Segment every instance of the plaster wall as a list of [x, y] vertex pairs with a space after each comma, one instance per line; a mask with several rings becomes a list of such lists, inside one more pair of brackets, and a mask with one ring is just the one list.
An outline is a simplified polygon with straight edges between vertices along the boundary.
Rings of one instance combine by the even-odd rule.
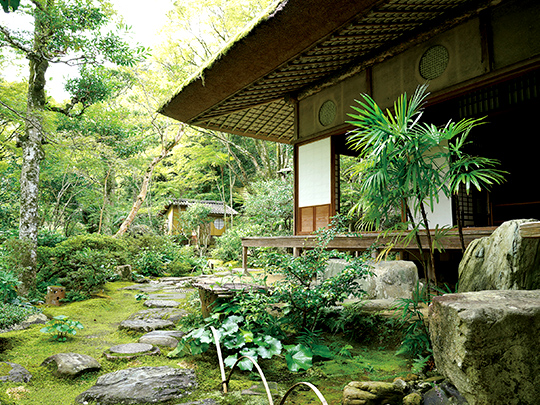
[[[426, 207], [426, 213], [430, 229], [433, 229], [437, 224], [439, 227], [446, 226], [453, 227], [452, 208], [452, 200], [441, 191], [438, 194], [438, 201], [434, 201], [433, 209], [429, 206], [429, 202], [426, 202], [425, 209]], [[434, 165], [439, 168], [439, 172], [442, 174], [446, 173], [447, 169], [447, 165], [446, 160], [442, 158], [434, 159]], [[420, 223], [422, 218], [420, 212], [414, 213], [416, 223]], [[438, 148], [431, 150], [431, 153], [436, 153], [441, 150]], [[445, 147], [449, 142], [444, 141]]]
[[403, 93], [412, 94], [418, 85], [428, 81], [420, 75], [419, 66], [423, 54], [430, 48], [437, 45], [442, 45], [448, 50], [449, 56], [448, 64], [444, 72], [438, 77], [429, 81], [429, 92], [435, 92], [476, 77], [486, 73], [486, 68], [482, 62], [482, 53], [479, 18], [476, 18], [441, 34], [386, 61], [373, 67], [373, 98], [384, 108], [392, 106], [394, 101]]
[[303, 145], [298, 148], [298, 207], [304, 207], [327, 204], [331, 204], [331, 137]]
[[[362, 72], [333, 86], [325, 89], [299, 102], [299, 124], [298, 126], [300, 139], [308, 139], [313, 137], [330, 129], [337, 129], [351, 119], [347, 114], [355, 112], [350, 106], [354, 103], [354, 99], [359, 99], [361, 94], [367, 92], [367, 81], [365, 72]], [[321, 105], [328, 100], [333, 101], [336, 105], [337, 110], [335, 119], [329, 126], [323, 126], [319, 120], [319, 110]]]

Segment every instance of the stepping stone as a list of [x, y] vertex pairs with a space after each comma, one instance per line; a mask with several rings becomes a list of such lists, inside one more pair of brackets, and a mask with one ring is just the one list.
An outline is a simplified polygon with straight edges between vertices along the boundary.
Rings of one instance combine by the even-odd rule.
[[159, 291], [163, 287], [157, 284], [133, 284], [135, 285], [128, 286], [123, 288], [123, 289], [128, 290], [135, 290], [147, 293]]
[[7, 362], [0, 362], [0, 382], [10, 381], [20, 383], [25, 382], [23, 383], [29, 382], [32, 377], [29, 371], [20, 365], [15, 363]]
[[57, 366], [53, 371], [54, 376], [73, 377], [87, 371], [100, 370], [101, 366], [97, 360], [87, 354], [71, 353], [59, 353], [49, 357], [42, 362], [41, 366], [54, 366], [53, 363]]
[[158, 329], [164, 329], [173, 327], [174, 325], [173, 321], [160, 319], [151, 318], [149, 319], [131, 319], [125, 320], [121, 322], [118, 328], [121, 330], [131, 330], [139, 332], [147, 332], [152, 331]]
[[173, 348], [177, 347], [178, 341], [176, 338], [168, 336], [146, 336], [146, 335], [139, 338], [138, 342], [142, 344], [142, 343], [147, 344], [158, 346]]
[[157, 330], [146, 333], [143, 337], [149, 336], [147, 337], [152, 337], [157, 336], [161, 337], [163, 336], [172, 337], [176, 339], [181, 339], [185, 334], [186, 333], [180, 330]]
[[166, 366], [158, 367], [141, 367], [122, 370], [100, 376], [95, 385], [75, 398], [78, 403], [95, 402], [104, 405], [120, 404], [171, 403], [189, 395], [197, 388], [197, 384], [194, 371], [189, 369], [178, 369]]
[[154, 345], [158, 346], [162, 346], [174, 348], [178, 345], [178, 340], [182, 338], [186, 334], [182, 331], [176, 330], [171, 330], [167, 331], [163, 330], [158, 330], [147, 333], [139, 338], [139, 343], [145, 343]]
[[131, 315], [128, 319], [156, 319], [169, 320], [173, 322], [178, 322], [180, 319], [188, 314], [188, 312], [182, 309], [172, 308], [151, 308], [149, 309], [143, 310]]
[[161, 300], [149, 299], [144, 302], [145, 307], [156, 308], [175, 308], [179, 306], [179, 303], [175, 301], [171, 300]]
[[169, 294], [165, 293], [160, 293], [158, 294], [151, 294], [148, 296], [148, 300], [168, 300], [181, 299], [185, 299], [187, 294], [183, 293], [173, 293]]
[[189, 288], [186, 288], [181, 285], [173, 284], [175, 285], [167, 286], [163, 287], [162, 289], [163, 291], [174, 292], [183, 293], [188, 292], [194, 289]]
[[111, 347], [108, 351], [104, 352], [105, 357], [109, 360], [118, 359], [132, 359], [140, 356], [153, 355], [159, 354], [160, 352], [159, 348], [154, 346], [150, 344], [138, 343], [129, 343], [127, 344], [123, 344]]

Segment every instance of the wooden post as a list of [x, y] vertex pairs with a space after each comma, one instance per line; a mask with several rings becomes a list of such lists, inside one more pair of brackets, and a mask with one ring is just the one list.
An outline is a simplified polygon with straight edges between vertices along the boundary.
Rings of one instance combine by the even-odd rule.
[[247, 246], [243, 246], [242, 249], [242, 264], [244, 273], [246, 274], [248, 273], [247, 264], [248, 248]]

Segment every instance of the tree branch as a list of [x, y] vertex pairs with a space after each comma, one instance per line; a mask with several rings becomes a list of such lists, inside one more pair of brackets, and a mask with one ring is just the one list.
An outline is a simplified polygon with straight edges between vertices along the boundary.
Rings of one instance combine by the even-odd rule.
[[28, 55], [32, 54], [32, 50], [31, 49], [26, 47], [21, 43], [19, 41], [12, 37], [11, 32], [5, 27], [1, 25], [0, 26], [0, 32], [4, 35], [5, 39], [5, 40], [11, 47], [19, 50], [23, 52]]

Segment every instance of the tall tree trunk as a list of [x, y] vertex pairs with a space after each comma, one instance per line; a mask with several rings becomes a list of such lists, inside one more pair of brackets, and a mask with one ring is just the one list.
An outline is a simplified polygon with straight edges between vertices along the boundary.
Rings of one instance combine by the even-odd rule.
[[[44, 88], [46, 83], [45, 74], [49, 64], [44, 58], [34, 55], [30, 59], [29, 66], [30, 74], [27, 101], [26, 126], [25, 135], [19, 139], [18, 143], [22, 149], [22, 158], [20, 184], [20, 212], [19, 237], [25, 244], [26, 254], [21, 259], [20, 265], [22, 269], [21, 279], [22, 283], [18, 291], [24, 296], [35, 287], [35, 278], [37, 270], [37, 239], [39, 223], [39, 214], [38, 209], [40, 165], [44, 158], [43, 145], [45, 138], [43, 132], [43, 119], [42, 115], [45, 103], [45, 93]], [[40, 34], [43, 34], [44, 26], [36, 20], [36, 43], [35, 47], [38, 51], [40, 47]]]

